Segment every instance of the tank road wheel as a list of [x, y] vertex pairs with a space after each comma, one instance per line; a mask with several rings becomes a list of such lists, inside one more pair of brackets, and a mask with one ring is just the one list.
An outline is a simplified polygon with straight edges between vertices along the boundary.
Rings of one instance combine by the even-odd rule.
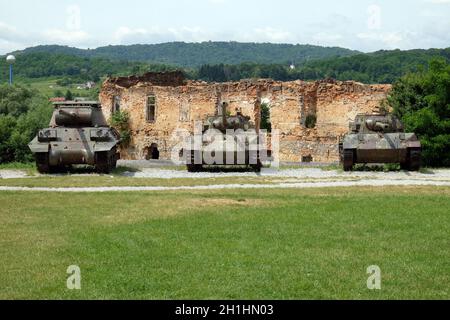
[[343, 153], [343, 167], [344, 171], [352, 171], [355, 160], [354, 157], [354, 151], [352, 150], [344, 150]]
[[195, 152], [193, 151], [191, 151], [190, 156], [190, 164], [186, 164], [186, 165], [188, 172], [192, 172], [192, 173], [196, 172], [200, 172], [203, 171], [203, 165], [201, 164], [194, 164], [195, 162]]
[[98, 173], [102, 173], [106, 174], [110, 172], [111, 170], [111, 163], [110, 158], [108, 152], [96, 152], [95, 157], [95, 164], [96, 170]]
[[421, 166], [421, 150], [418, 148], [409, 148], [407, 152], [407, 166], [409, 171], [419, 171]]
[[406, 162], [400, 163], [400, 169], [404, 171], [405, 171], [409, 170], [408, 163], [406, 159]]
[[36, 165], [38, 172], [42, 174], [46, 174], [50, 173], [49, 156], [49, 154], [47, 153], [36, 153], [35, 157], [36, 159]]
[[198, 165], [188, 164], [187, 167], [188, 172], [193, 172], [191, 173], [199, 172], [203, 171], [203, 165]]
[[257, 164], [251, 165], [251, 167], [256, 173], [260, 173], [263, 166], [259, 158], [257, 161]]
[[111, 171], [116, 169], [117, 168], [117, 164], [118, 156], [117, 151], [118, 150], [114, 149], [110, 152], [111, 166], [110, 164], [111, 170]]

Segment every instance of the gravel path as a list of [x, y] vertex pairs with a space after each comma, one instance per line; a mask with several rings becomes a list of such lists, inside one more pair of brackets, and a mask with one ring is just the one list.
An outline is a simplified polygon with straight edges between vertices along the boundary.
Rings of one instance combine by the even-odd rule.
[[124, 192], [147, 191], [168, 191], [191, 190], [207, 190], [230, 189], [285, 189], [292, 188], [297, 189], [312, 188], [335, 187], [368, 186], [446, 186], [450, 187], [450, 182], [444, 181], [431, 181], [409, 180], [362, 180], [360, 181], [344, 181], [322, 182], [289, 183], [269, 184], [240, 184], [219, 185], [197, 186], [165, 187], [100, 187], [78, 188], [50, 188], [36, 187], [32, 188], [24, 187], [0, 187], [0, 191], [16, 191], [61, 192]]
[[26, 178], [27, 176], [26, 172], [19, 170], [0, 170], [0, 179], [11, 179], [22, 178]]
[[[198, 186], [160, 187], [156, 186], [142, 187], [75, 187], [71, 188], [25, 187], [0, 187], [0, 191], [32, 191], [55, 192], [99, 192], [122, 191], [158, 191], [181, 190], [198, 190], [274, 188], [280, 189], [287, 188], [308, 188], [331, 187], [370, 186], [450, 186], [450, 169], [434, 170], [428, 173], [412, 172], [380, 172], [372, 171], [364, 172], [360, 171], [350, 172], [345, 172], [334, 170], [324, 170], [316, 168], [308, 168], [281, 170], [269, 169], [263, 169], [261, 173], [247, 172], [210, 172], [190, 173], [186, 171], [151, 168], [145, 168], [137, 172], [126, 172], [122, 175], [135, 179], [143, 178], [164, 179], [182, 178], [189, 179], [209, 179], [227, 177], [271, 178], [273, 183], [261, 184], [217, 184]], [[5, 179], [26, 177], [25, 172], [14, 170], [0, 170], [0, 177]], [[76, 176], [93, 176], [88, 174], [82, 174]]]
[[139, 178], [156, 178], [161, 179], [184, 178], [209, 178], [232, 177], [258, 177], [281, 178], [310, 178], [314, 179], [335, 178], [361, 178], [384, 179], [388, 180], [395, 179], [443, 180], [450, 181], [450, 170], [435, 170], [431, 173], [425, 174], [418, 172], [407, 172], [403, 171], [395, 172], [358, 171], [352, 172], [343, 172], [335, 170], [323, 170], [318, 168], [296, 169], [279, 170], [273, 169], [262, 169], [261, 173], [249, 172], [208, 172], [190, 173], [186, 171], [176, 170], [167, 170], [152, 168], [147, 168], [137, 172], [125, 172], [124, 176]]

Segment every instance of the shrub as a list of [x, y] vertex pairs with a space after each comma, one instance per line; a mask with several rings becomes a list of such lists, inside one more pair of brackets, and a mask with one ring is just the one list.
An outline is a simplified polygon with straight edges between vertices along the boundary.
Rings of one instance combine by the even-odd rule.
[[306, 117], [305, 122], [305, 126], [306, 128], [311, 129], [315, 128], [317, 121], [317, 116], [314, 114], [308, 114]]
[[129, 145], [131, 138], [131, 133], [129, 127], [129, 116], [128, 112], [124, 111], [118, 111], [114, 113], [113, 113], [110, 120], [110, 125], [119, 131], [121, 138], [121, 142], [120, 140], [121, 145], [125, 147]]

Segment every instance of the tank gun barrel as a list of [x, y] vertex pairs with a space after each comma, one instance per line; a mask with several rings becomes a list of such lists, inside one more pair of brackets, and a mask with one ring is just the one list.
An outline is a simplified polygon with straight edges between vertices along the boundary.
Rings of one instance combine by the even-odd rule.
[[389, 128], [391, 126], [387, 123], [383, 122], [376, 122], [375, 124], [375, 128], [381, 131], [383, 131]]
[[66, 116], [68, 116], [72, 118], [77, 118], [78, 116], [78, 114], [76, 112], [72, 111], [70, 112], [66, 110], [62, 109], [60, 109], [59, 112], [59, 114]]

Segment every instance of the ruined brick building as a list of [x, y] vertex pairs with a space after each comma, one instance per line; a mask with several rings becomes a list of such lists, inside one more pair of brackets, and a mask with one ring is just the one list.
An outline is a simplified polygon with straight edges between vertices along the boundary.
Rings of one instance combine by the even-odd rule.
[[194, 121], [205, 119], [207, 115], [215, 115], [222, 102], [227, 102], [231, 111], [239, 108], [256, 123], [260, 122], [261, 107], [259, 101], [270, 105], [270, 118], [272, 129], [278, 129], [280, 133], [280, 161], [307, 162], [338, 162], [338, 147], [339, 137], [348, 131], [348, 124], [358, 113], [371, 112], [378, 107], [385, 98], [390, 89], [390, 85], [367, 85], [350, 81], [345, 82], [330, 80], [311, 82], [298, 81], [282, 82], [265, 79], [223, 83], [211, 83], [185, 80], [181, 73], [150, 73], [143, 76], [111, 78], [104, 82], [100, 94], [100, 100], [107, 119], [115, 110], [128, 111], [130, 116], [131, 142], [127, 149], [121, 150], [123, 159], [146, 159], [152, 158], [170, 159], [172, 148], [176, 142], [171, 136], [176, 128], [186, 129], [192, 132], [194, 128]]

